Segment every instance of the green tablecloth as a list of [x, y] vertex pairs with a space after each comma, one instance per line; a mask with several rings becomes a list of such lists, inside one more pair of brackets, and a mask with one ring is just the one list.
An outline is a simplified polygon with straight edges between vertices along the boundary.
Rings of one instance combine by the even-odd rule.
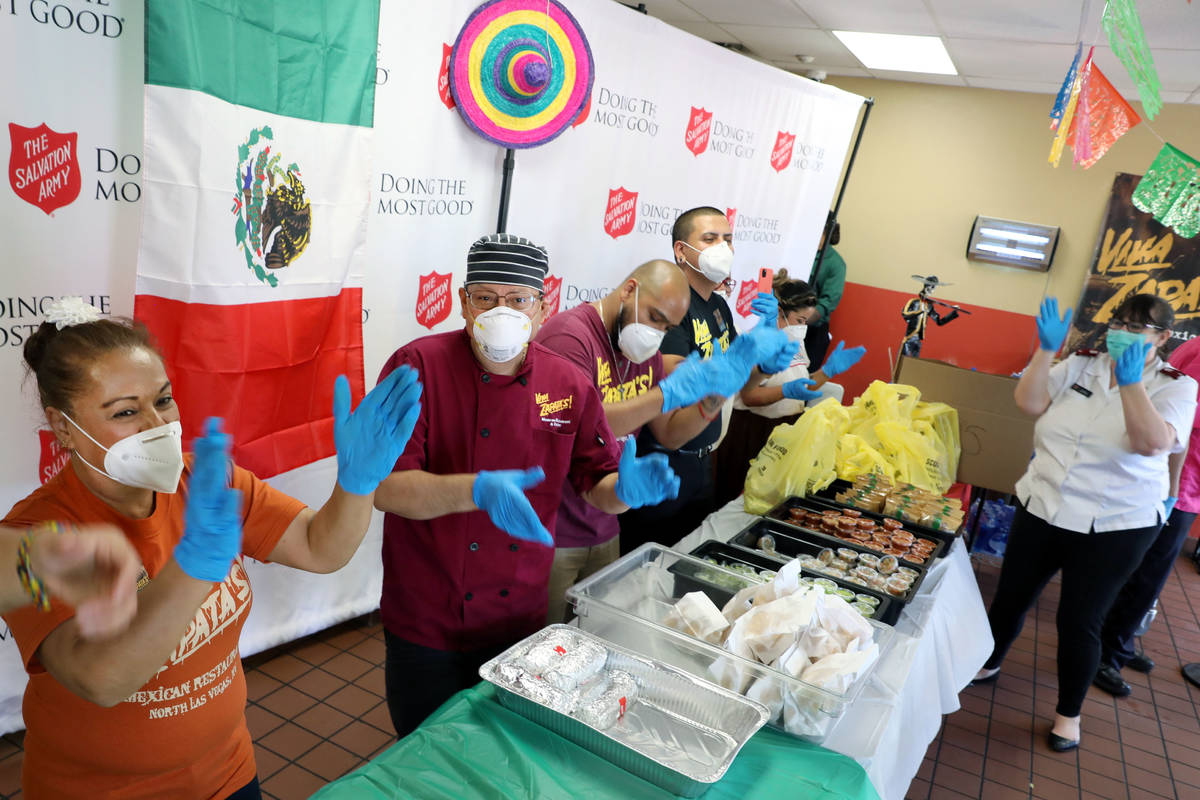
[[[673, 796], [499, 704], [492, 685], [484, 683], [456, 695], [410, 735], [361, 768], [337, 780], [313, 795], [314, 800], [370, 800], [374, 798], [442, 798], [456, 800], [505, 798], [551, 800], [669, 798]], [[744, 747], [725, 776], [704, 795], [705, 800], [804, 798], [811, 800], [879, 800], [863, 768], [849, 758], [764, 727]]]

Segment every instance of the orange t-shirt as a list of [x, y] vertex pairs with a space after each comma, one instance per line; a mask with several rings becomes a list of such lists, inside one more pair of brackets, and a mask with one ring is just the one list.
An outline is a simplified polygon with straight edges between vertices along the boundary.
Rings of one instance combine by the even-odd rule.
[[[251, 607], [252, 593], [241, 556], [202, 604], [181, 640], [157, 675], [126, 700], [106, 709], [73, 694], [45, 671], [36, 654], [45, 637], [73, 615], [73, 609], [56, 601], [47, 614], [30, 607], [5, 614], [30, 678], [22, 703], [26, 731], [22, 786], [26, 798], [224, 798], [252, 780], [256, 773], [252, 743], [245, 721], [246, 687], [238, 647], [239, 635]], [[122, 529], [139, 554], [150, 581], [167, 562], [184, 531], [185, 493], [157, 494], [155, 511], [146, 519], [125, 518], [89, 491], [69, 463], [56, 477], [14, 506], [2, 523], [20, 527], [51, 519], [82, 523], [112, 523]], [[304, 504], [268, 486], [248, 471], [234, 467], [231, 485], [243, 492], [243, 554], [264, 562]], [[191, 477], [186, 470], [180, 486]]]

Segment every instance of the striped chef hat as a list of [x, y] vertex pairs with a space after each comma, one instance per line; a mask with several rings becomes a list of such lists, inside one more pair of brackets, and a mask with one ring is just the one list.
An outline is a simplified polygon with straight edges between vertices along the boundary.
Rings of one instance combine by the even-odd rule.
[[484, 235], [470, 246], [467, 259], [466, 285], [477, 283], [526, 286], [540, 292], [544, 290], [544, 280], [548, 270], [548, 253], [546, 249], [522, 237], [506, 233]]

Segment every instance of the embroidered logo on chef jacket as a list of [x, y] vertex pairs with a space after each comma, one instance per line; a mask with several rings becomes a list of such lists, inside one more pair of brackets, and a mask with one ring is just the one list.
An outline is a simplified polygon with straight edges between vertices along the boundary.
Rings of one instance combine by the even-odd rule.
[[541, 421], [555, 428], [560, 428], [571, 424], [574, 420], [562, 417], [562, 412], [570, 410], [573, 406], [574, 395], [572, 394], [552, 400], [549, 392], [535, 392], [534, 400], [538, 407], [538, 413]]

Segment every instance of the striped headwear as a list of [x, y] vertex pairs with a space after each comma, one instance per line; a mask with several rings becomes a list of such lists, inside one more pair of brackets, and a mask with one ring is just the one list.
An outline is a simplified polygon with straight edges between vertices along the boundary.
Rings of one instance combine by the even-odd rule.
[[484, 235], [470, 246], [467, 259], [466, 285], [477, 283], [526, 286], [540, 292], [544, 290], [544, 280], [548, 270], [548, 253], [546, 249], [522, 237], [506, 233]]

